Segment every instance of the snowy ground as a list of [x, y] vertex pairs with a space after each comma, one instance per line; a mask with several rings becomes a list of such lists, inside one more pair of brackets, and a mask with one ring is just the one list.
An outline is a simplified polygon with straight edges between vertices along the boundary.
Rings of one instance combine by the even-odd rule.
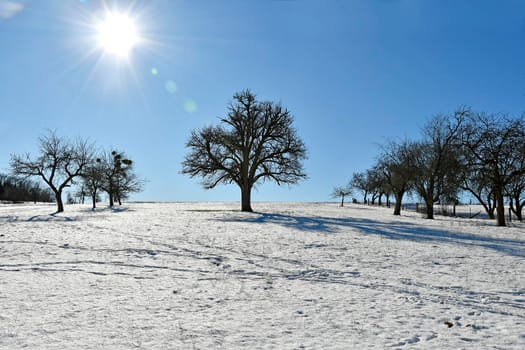
[[290, 203], [253, 203], [258, 213], [240, 213], [237, 203], [184, 203], [156, 204], [136, 203], [114, 210], [105, 208], [92, 213], [87, 206], [67, 206], [65, 214], [53, 215], [54, 207], [46, 205], [0, 205], [0, 349], [240, 349], [525, 349], [525, 225], [513, 223], [513, 227], [499, 228], [489, 221], [445, 218], [426, 220], [419, 214], [406, 212], [400, 217], [393, 217], [390, 209], [351, 205], [341, 208], [334, 204]]

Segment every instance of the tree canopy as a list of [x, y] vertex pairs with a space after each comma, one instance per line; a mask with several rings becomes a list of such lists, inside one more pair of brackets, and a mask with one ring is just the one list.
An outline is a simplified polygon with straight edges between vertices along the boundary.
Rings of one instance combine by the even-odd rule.
[[302, 140], [298, 137], [293, 124], [293, 118], [290, 112], [279, 103], [264, 101], [257, 101], [256, 97], [249, 89], [234, 95], [233, 102], [229, 105], [227, 117], [220, 118], [219, 125], [206, 127], [192, 132], [186, 146], [190, 151], [184, 159], [182, 173], [195, 177], [199, 176], [203, 178], [203, 185], [206, 189], [210, 189], [221, 183], [226, 184], [234, 183], [238, 185], [241, 191], [241, 211], [252, 211], [251, 204], [251, 191], [255, 184], [269, 180], [280, 184], [294, 184], [306, 177], [301, 160], [306, 159], [306, 148]]

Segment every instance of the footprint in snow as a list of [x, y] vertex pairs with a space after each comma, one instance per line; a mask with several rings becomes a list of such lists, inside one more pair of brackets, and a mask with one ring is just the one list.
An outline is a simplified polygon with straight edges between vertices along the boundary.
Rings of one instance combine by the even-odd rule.
[[427, 336], [425, 340], [427, 341], [437, 338], [437, 334], [432, 334], [428, 336]]
[[417, 336], [415, 336], [411, 338], [406, 340], [407, 343], [411, 344], [416, 343], [420, 341], [420, 338]]
[[414, 337], [407, 339], [401, 341], [395, 344], [391, 345], [391, 347], [399, 347], [404, 346], [408, 344], [412, 344], [417, 343], [420, 341], [420, 337], [418, 336], [414, 336]]

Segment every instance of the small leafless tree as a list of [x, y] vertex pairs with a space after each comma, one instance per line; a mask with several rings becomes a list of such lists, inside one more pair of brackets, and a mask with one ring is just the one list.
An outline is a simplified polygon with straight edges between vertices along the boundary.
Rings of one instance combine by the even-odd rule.
[[390, 142], [380, 148], [383, 150], [378, 159], [378, 170], [382, 172], [384, 178], [395, 198], [394, 215], [401, 215], [402, 202], [404, 195], [412, 189], [414, 179], [414, 153], [417, 146], [414, 142], [407, 140], [400, 142]]
[[367, 181], [368, 191], [371, 195], [371, 204], [373, 205], [377, 202], [380, 207], [382, 204], [382, 198], [385, 193], [386, 185], [387, 184], [382, 172], [380, 171], [378, 163], [374, 165], [374, 166], [366, 171], [366, 175]]
[[210, 190], [220, 183], [226, 184], [235, 183], [241, 189], [241, 211], [252, 211], [251, 202], [251, 191], [256, 184], [268, 180], [275, 181], [278, 185], [285, 184], [295, 184], [299, 181], [306, 178], [301, 161], [306, 158], [306, 148], [293, 126], [293, 118], [288, 110], [280, 105], [272, 102], [259, 102], [251, 91], [246, 90], [234, 95], [233, 100], [229, 107], [228, 115], [220, 120], [220, 125], [207, 127], [193, 132], [185, 145], [191, 150], [186, 156], [182, 164], [182, 173], [194, 177], [198, 176], [203, 178], [203, 187]]
[[[110, 152], [104, 152], [96, 159], [92, 169], [93, 173], [91, 188], [94, 189], [95, 185], [107, 193], [110, 207], [114, 206], [115, 200], [121, 205], [123, 199], [127, 198], [132, 193], [142, 191], [144, 181], [138, 178], [133, 169], [133, 161], [126, 156], [124, 152], [114, 151]], [[92, 192], [92, 196], [97, 194]]]
[[353, 174], [350, 182], [349, 185], [351, 189], [355, 189], [363, 194], [363, 203], [366, 204], [368, 200], [368, 196], [370, 188], [367, 175], [367, 172], [358, 172]]
[[515, 124], [516, 128], [521, 129], [522, 136], [521, 140], [517, 139], [514, 146], [516, 151], [514, 153], [515, 160], [514, 163], [514, 175], [509, 183], [506, 187], [506, 193], [509, 199], [510, 210], [515, 214], [519, 221], [523, 221], [523, 216], [522, 212], [525, 207], [525, 123], [522, 119], [521, 122]]
[[350, 186], [348, 185], [346, 186], [340, 186], [334, 187], [334, 188], [331, 195], [333, 199], [334, 198], [341, 198], [341, 201], [340, 206], [343, 207], [344, 205], [344, 201], [345, 197], [350, 195], [352, 194], [352, 190]]
[[117, 186], [115, 192], [115, 198], [119, 205], [122, 205], [122, 200], [128, 199], [132, 193], [136, 193], [142, 191], [144, 186], [145, 180], [139, 178], [132, 167], [133, 163], [127, 163], [129, 164], [125, 167], [125, 171], [121, 172], [121, 173], [118, 179]]
[[55, 132], [50, 132], [39, 138], [40, 148], [40, 154], [36, 159], [32, 159], [29, 154], [23, 156], [19, 155], [12, 155], [10, 163], [12, 173], [17, 176], [31, 177], [29, 176], [39, 177], [48, 185], [55, 195], [57, 206], [57, 212], [64, 212], [64, 207], [62, 197], [63, 190], [71, 185], [76, 177], [80, 176], [87, 165], [91, 162], [94, 150], [93, 146], [86, 141], [81, 139], [72, 142], [64, 138], [57, 136]]
[[516, 177], [508, 186], [506, 191], [508, 195], [510, 208], [513, 213], [515, 214], [519, 221], [523, 221], [523, 208], [525, 208], [525, 175], [520, 177]]
[[90, 164], [86, 168], [82, 177], [83, 185], [84, 190], [90, 197], [92, 201], [92, 209], [95, 209], [96, 207], [97, 200], [99, 196], [99, 192], [102, 188], [104, 181], [104, 171], [99, 157]]

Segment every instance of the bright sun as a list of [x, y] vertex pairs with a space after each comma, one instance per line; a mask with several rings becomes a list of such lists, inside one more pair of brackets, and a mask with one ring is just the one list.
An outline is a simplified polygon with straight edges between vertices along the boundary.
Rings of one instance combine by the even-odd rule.
[[133, 20], [126, 14], [114, 12], [109, 12], [102, 21], [98, 23], [97, 28], [99, 44], [107, 52], [121, 58], [126, 58], [132, 49], [140, 40]]

